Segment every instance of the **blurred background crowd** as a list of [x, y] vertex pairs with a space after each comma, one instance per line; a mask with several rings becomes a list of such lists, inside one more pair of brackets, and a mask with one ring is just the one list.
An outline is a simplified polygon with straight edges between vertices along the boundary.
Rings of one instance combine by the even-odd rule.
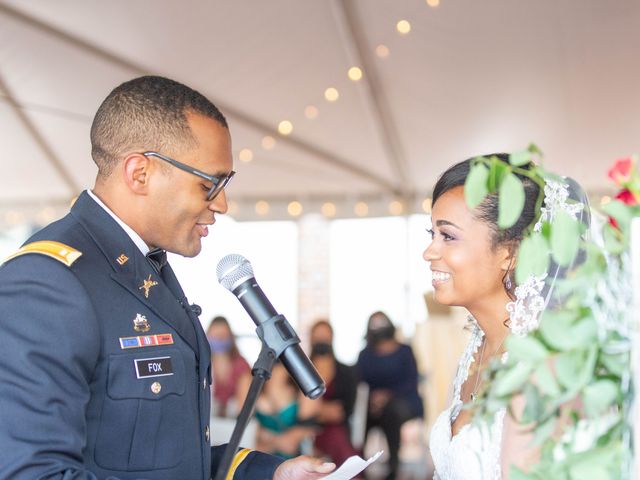
[[[326, 394], [315, 400], [308, 399], [300, 392], [282, 364], [277, 363], [258, 400], [254, 415], [244, 435], [242, 444], [288, 458], [301, 454], [318, 455], [340, 465], [352, 455], [370, 456], [380, 450], [384, 451], [382, 460], [366, 471], [367, 479], [414, 479], [430, 478], [431, 470], [427, 441], [429, 430], [435, 416], [445, 407], [451, 378], [456, 367], [457, 357], [464, 345], [463, 322], [448, 309], [432, 304], [429, 297], [428, 302], [434, 312], [412, 339], [403, 338], [392, 320], [382, 311], [372, 312], [360, 337], [349, 341], [360, 341], [362, 348], [355, 363], [346, 365], [338, 359], [334, 351], [335, 335], [330, 320], [317, 319], [306, 333], [305, 349], [327, 386]], [[212, 352], [213, 376], [212, 443], [225, 443], [229, 439], [251, 382], [251, 366], [239, 351], [234, 333], [225, 317], [217, 316], [211, 321], [207, 334]]]

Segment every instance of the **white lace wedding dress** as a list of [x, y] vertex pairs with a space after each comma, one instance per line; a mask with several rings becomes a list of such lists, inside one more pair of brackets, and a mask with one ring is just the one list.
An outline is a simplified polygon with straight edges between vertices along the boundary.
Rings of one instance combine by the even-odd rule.
[[470, 365], [474, 360], [473, 356], [481, 344], [484, 334], [474, 320], [472, 334], [469, 342], [460, 360], [454, 382], [452, 402], [450, 406], [439, 415], [431, 431], [429, 444], [435, 469], [434, 480], [500, 480], [501, 476], [500, 460], [501, 440], [505, 410], [497, 412], [494, 417], [491, 425], [470, 423], [462, 427], [456, 435], [452, 437], [451, 426], [460, 412], [463, 405], [461, 398], [461, 388], [468, 376]]

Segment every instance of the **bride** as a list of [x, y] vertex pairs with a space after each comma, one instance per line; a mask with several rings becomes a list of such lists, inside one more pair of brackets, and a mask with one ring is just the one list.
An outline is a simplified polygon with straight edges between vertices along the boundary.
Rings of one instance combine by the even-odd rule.
[[[550, 181], [544, 186], [545, 204], [539, 212], [535, 209], [540, 190], [539, 185], [527, 177], [519, 176], [525, 191], [524, 209], [515, 224], [506, 229], [498, 229], [498, 196], [490, 193], [475, 209], [470, 210], [465, 202], [464, 185], [470, 170], [471, 160], [466, 160], [451, 167], [441, 176], [434, 187], [432, 205], [432, 241], [422, 257], [430, 263], [435, 300], [442, 304], [466, 307], [469, 313], [470, 340], [460, 361], [454, 381], [451, 404], [436, 420], [430, 436], [430, 446], [437, 480], [507, 479], [510, 464], [523, 468], [535, 461], [536, 452], [529, 447], [530, 438], [511, 416], [503, 410], [497, 412], [489, 426], [486, 422], [472, 422], [473, 409], [463, 407], [473, 403], [483, 388], [483, 372], [492, 358], [506, 359], [504, 341], [510, 333], [523, 334], [535, 326], [538, 314], [549, 297], [549, 278], [555, 279], [560, 272], [557, 266], [550, 267], [546, 283], [538, 280], [533, 290], [539, 306], [535, 315], [522, 315], [523, 308], [532, 307], [523, 296], [530, 295], [532, 285], [516, 290], [514, 274], [518, 248], [528, 227], [535, 223], [537, 229], [542, 217], [552, 221], [553, 209], [562, 208], [573, 216], [588, 214], [582, 203], [567, 203], [568, 185]], [[507, 164], [508, 155], [494, 155]], [[516, 400], [515, 411], [522, 410], [521, 400]]]

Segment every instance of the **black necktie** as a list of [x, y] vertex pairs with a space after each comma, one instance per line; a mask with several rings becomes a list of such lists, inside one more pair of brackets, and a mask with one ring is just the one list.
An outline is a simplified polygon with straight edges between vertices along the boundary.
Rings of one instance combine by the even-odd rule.
[[167, 265], [167, 256], [166, 251], [159, 248], [154, 248], [148, 252], [146, 256], [149, 262], [158, 274], [162, 275], [162, 271], [163, 267]]
[[177, 300], [184, 306], [185, 301], [186, 299], [177, 279], [168, 264], [166, 251], [159, 248], [154, 248], [148, 252], [146, 256], [153, 269], [159, 274], [162, 279]]
[[[196, 358], [199, 358], [199, 353], [197, 347], [198, 344], [195, 324], [199, 321], [197, 317], [201, 311], [199, 306], [196, 305], [190, 306], [175, 274], [168, 263], [166, 251], [159, 248], [154, 248], [148, 252], [146, 256], [153, 269], [158, 273], [177, 301], [184, 309], [188, 316], [192, 321], [193, 330], [188, 330], [189, 333], [184, 332], [189, 338], [189, 342], [194, 346], [196, 354]], [[196, 307], [200, 312], [196, 312]]]

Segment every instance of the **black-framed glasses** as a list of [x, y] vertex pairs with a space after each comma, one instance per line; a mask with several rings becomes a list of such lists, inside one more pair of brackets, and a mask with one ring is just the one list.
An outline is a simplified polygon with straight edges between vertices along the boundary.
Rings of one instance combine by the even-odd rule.
[[212, 201], [227, 185], [234, 176], [236, 172], [232, 171], [228, 174], [219, 176], [210, 175], [171, 158], [163, 155], [157, 152], [147, 151], [142, 155], [156, 157], [182, 170], [200, 177], [208, 181], [212, 182], [212, 186], [207, 193], [207, 201]]

